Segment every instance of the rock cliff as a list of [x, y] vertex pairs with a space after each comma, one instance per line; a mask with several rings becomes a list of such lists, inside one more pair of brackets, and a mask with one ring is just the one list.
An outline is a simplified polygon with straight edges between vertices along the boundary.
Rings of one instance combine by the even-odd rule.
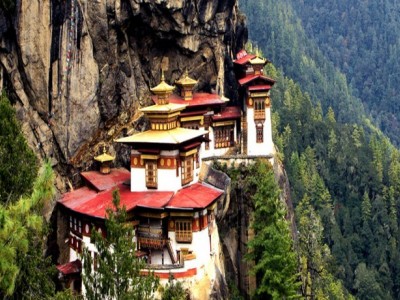
[[[6, 88], [15, 106], [25, 134], [31, 147], [35, 148], [39, 158], [50, 158], [59, 175], [58, 188], [63, 192], [67, 187], [65, 178], [77, 183], [79, 171], [89, 168], [101, 142], [112, 144], [113, 139], [128, 132], [140, 131], [145, 125], [137, 108], [150, 104], [149, 87], [156, 85], [160, 79], [161, 67], [165, 70], [166, 79], [172, 84], [187, 69], [192, 76], [199, 80], [198, 89], [216, 92], [235, 100], [234, 83], [231, 70], [233, 54], [243, 46], [247, 34], [243, 18], [238, 11], [236, 0], [88, 0], [45, 0], [41, 1], [21, 0], [7, 0], [0, 7], [0, 88]], [[119, 148], [111, 150], [122, 154], [128, 150]], [[123, 161], [123, 155], [119, 155], [119, 164], [128, 163]]]

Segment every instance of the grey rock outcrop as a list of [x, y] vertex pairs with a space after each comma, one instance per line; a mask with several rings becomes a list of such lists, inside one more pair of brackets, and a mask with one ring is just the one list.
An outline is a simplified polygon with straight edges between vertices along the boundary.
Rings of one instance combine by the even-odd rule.
[[[7, 10], [0, 7], [0, 88], [6, 88], [16, 107], [30, 146], [36, 150], [40, 158], [50, 158], [59, 174], [58, 186], [61, 191], [67, 189], [66, 178], [75, 183], [78, 171], [90, 168], [100, 143], [104, 141], [112, 144], [113, 139], [127, 132], [140, 131], [145, 125], [137, 108], [151, 104], [148, 87], [156, 85], [160, 79], [161, 67], [165, 70], [167, 81], [173, 83], [187, 69], [191, 76], [199, 80], [198, 89], [209, 91], [214, 90], [218, 93], [236, 99], [232, 69], [232, 57], [243, 45], [247, 34], [243, 18], [238, 11], [236, 0], [199, 0], [195, 1], [181, 0], [46, 0], [40, 1], [16, 0], [14, 10]], [[120, 154], [127, 153], [125, 148], [112, 149]], [[123, 156], [119, 155], [119, 164], [124, 163]]]

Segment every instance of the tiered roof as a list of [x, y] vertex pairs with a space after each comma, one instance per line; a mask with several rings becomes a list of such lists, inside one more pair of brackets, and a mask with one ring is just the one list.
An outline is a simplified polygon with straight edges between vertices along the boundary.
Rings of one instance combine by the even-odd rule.
[[[62, 197], [58, 202], [63, 206], [71, 211], [91, 217], [105, 219], [107, 209], [113, 207], [112, 200], [112, 193], [114, 189], [118, 189], [120, 194], [120, 205], [125, 207], [127, 211], [131, 211], [137, 208], [145, 208], [161, 210], [172, 209], [203, 209], [207, 207], [225, 192], [209, 185], [201, 183], [196, 183], [187, 187], [183, 188], [175, 193], [171, 191], [153, 191], [131, 192], [130, 187], [125, 184], [121, 184], [119, 179], [114, 179], [114, 184], [106, 190], [98, 190], [87, 187], [80, 188], [65, 194]], [[93, 175], [88, 177], [86, 173], [86, 179], [90, 185], [99, 187], [110, 186], [110, 181], [114, 178], [109, 178], [106, 183], [98, 182], [99, 178], [104, 178], [108, 176], [97, 177]]]
[[162, 131], [150, 130], [143, 132], [130, 136], [122, 138], [116, 140], [116, 142], [127, 143], [125, 144], [143, 143], [159, 145], [160, 144], [168, 144], [177, 145], [185, 142], [205, 135], [207, 131], [201, 129], [197, 130], [188, 129], [179, 127], [179, 128], [172, 129], [167, 131]]

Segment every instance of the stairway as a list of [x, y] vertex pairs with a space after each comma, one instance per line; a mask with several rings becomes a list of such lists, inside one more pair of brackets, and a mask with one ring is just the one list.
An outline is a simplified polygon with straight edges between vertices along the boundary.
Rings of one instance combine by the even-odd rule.
[[173, 264], [175, 264], [177, 262], [177, 258], [176, 257], [173, 249], [172, 248], [171, 242], [168, 239], [166, 242], [167, 249], [170, 256]]

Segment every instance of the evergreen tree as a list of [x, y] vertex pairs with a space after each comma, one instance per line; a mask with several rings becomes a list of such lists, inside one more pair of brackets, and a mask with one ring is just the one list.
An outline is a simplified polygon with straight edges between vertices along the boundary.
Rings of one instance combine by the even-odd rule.
[[182, 282], [178, 281], [175, 281], [175, 280], [172, 274], [171, 273], [167, 284], [164, 288], [163, 288], [161, 300], [182, 300], [189, 299], [190, 296], [187, 290], [184, 289]]
[[9, 201], [14, 202], [22, 195], [26, 195], [31, 192], [33, 183], [36, 177], [38, 169], [35, 156], [31, 149], [29, 148], [21, 131], [21, 126], [15, 117], [15, 112], [5, 94], [3, 92], [0, 96], [0, 203], [5, 203]]
[[44, 260], [43, 255], [44, 221], [42, 215], [42, 208], [44, 204], [52, 199], [54, 192], [53, 173], [50, 165], [46, 163], [42, 172], [35, 182], [32, 195], [29, 197], [24, 197], [14, 203], [9, 203], [8, 205], [0, 204], [0, 296], [4, 298], [12, 296], [17, 288], [15, 298], [30, 298], [35, 299], [48, 297], [54, 294], [54, 286], [51, 279], [53, 274], [48, 261]]
[[144, 275], [140, 272], [146, 267], [144, 261], [136, 257], [135, 252], [135, 246], [133, 241], [134, 233], [134, 227], [128, 222], [125, 207], [120, 208], [119, 190], [113, 191], [113, 209], [107, 209], [107, 218], [105, 222], [106, 232], [105, 238], [95, 230], [92, 230], [92, 239], [98, 253], [93, 254], [85, 247], [83, 251], [83, 264], [84, 268], [83, 277], [83, 281], [86, 291], [85, 297], [88, 299], [115, 299], [120, 300], [124, 299], [143, 300], [152, 299], [152, 295], [158, 285], [158, 278], [151, 273]]
[[267, 162], [258, 161], [250, 170], [251, 176], [247, 177], [247, 191], [251, 196], [252, 201], [254, 205], [254, 214], [251, 227], [254, 231], [254, 238], [248, 242], [248, 251], [247, 259], [256, 262], [252, 271], [257, 280], [257, 288], [254, 296], [258, 299], [290, 299], [298, 297], [299, 287], [298, 276], [297, 272], [298, 268], [297, 258], [293, 248], [293, 241], [289, 229], [288, 223], [285, 218], [286, 212], [279, 196], [280, 192], [275, 181], [273, 171]]
[[296, 208], [296, 215], [299, 233], [299, 249], [301, 266], [302, 288], [302, 293], [305, 299], [351, 299], [351, 296], [346, 293], [341, 282], [333, 277], [329, 269], [332, 259], [329, 247], [323, 243], [323, 226], [320, 218], [317, 213], [313, 208], [307, 195], [305, 196]]

